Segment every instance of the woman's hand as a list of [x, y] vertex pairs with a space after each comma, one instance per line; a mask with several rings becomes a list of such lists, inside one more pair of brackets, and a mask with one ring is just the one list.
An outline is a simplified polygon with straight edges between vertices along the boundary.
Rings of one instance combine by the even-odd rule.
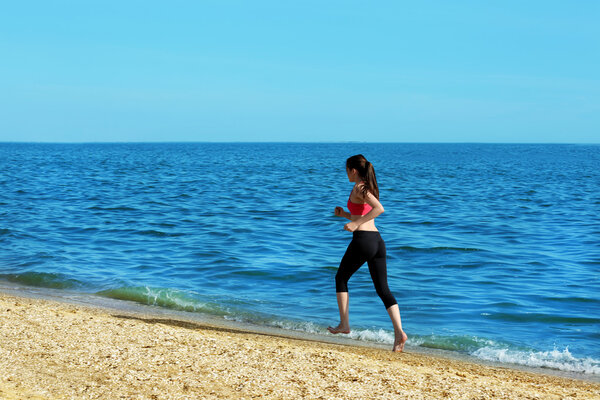
[[339, 207], [335, 207], [334, 214], [339, 217], [344, 217], [344, 210], [343, 208], [338, 206]]
[[344, 229], [350, 232], [352, 232], [356, 231], [359, 225], [355, 222], [348, 222], [344, 227]]

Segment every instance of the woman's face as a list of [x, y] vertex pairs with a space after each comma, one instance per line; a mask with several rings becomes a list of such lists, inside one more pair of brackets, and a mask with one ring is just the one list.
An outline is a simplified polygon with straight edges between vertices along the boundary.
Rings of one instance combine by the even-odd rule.
[[350, 169], [346, 168], [347, 175], [350, 182], [354, 182], [356, 177], [357, 171], [356, 169]]

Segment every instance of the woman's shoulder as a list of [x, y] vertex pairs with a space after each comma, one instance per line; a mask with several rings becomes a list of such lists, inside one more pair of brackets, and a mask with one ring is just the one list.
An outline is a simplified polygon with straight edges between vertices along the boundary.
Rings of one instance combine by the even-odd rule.
[[359, 182], [358, 184], [357, 182], [353, 188], [352, 193], [356, 196], [362, 199], [364, 198], [366, 194], [364, 182]]
[[358, 191], [363, 191], [365, 187], [365, 182], [362, 181], [355, 184], [354, 189]]

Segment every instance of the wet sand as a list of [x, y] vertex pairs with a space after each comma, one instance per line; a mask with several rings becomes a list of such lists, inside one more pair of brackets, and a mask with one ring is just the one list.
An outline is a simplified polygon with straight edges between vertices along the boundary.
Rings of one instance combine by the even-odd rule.
[[600, 383], [591, 382], [527, 372], [408, 352], [395, 354], [388, 350], [328, 343], [234, 329], [230, 327], [118, 311], [0, 293], [0, 399], [283, 399], [600, 399]]

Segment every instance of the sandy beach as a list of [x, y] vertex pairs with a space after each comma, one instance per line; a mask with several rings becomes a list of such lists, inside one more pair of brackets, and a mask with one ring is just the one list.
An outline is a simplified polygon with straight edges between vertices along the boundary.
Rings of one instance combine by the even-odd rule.
[[0, 293], [0, 399], [246, 399], [261, 398], [284, 399], [519, 399], [600, 399], [600, 384], [483, 365], [409, 352], [397, 354], [384, 350], [319, 342], [246, 331], [174, 319], [160, 318]]

